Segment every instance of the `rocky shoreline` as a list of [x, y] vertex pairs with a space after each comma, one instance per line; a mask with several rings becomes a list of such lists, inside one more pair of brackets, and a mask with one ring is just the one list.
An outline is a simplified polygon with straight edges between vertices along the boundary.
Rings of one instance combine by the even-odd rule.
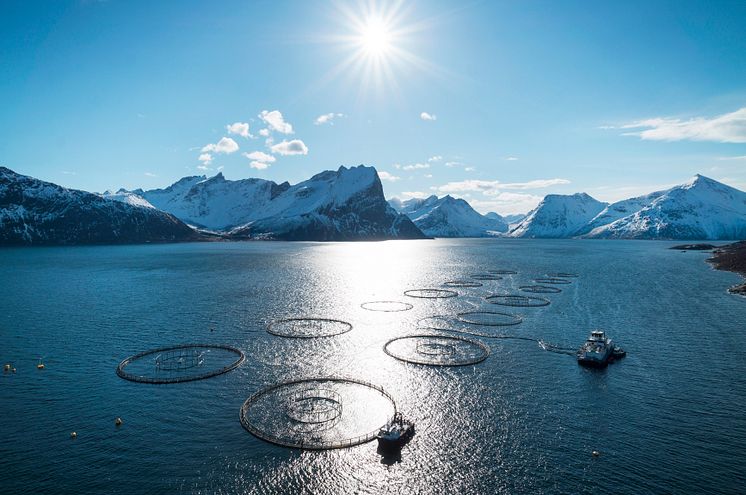
[[[746, 278], [746, 241], [741, 241], [723, 246], [714, 251], [713, 256], [707, 260], [718, 270], [722, 270], [736, 272]], [[746, 280], [745, 282], [734, 286], [729, 289], [730, 293], [746, 296]]]

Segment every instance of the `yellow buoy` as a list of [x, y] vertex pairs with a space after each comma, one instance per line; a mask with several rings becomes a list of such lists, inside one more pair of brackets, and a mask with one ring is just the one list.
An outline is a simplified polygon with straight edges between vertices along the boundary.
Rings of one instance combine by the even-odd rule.
[[123, 423], [122, 419], [119, 417], [117, 417], [115, 421], [115, 425], [117, 426], [121, 426]]
[[77, 437], [77, 434], [74, 430], [73, 432], [71, 432], [70, 436], [73, 440], [74, 439]]

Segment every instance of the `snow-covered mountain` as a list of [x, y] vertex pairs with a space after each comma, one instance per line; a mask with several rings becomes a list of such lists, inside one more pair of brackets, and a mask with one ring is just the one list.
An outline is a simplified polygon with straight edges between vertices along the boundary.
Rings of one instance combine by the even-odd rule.
[[200, 239], [199, 234], [172, 215], [155, 209], [107, 199], [95, 194], [66, 188], [16, 173], [4, 167], [0, 167], [0, 244], [11, 245], [38, 244], [94, 244], [185, 241]]
[[492, 217], [483, 216], [472, 208], [465, 200], [453, 198], [449, 195], [439, 198], [433, 195], [425, 199], [413, 199], [402, 201], [395, 197], [388, 203], [396, 210], [407, 215], [426, 235], [434, 237], [486, 237], [500, 235], [508, 230], [508, 225], [500, 216]]
[[697, 175], [689, 181], [666, 191], [653, 193], [644, 197], [626, 201], [631, 209], [639, 208], [604, 225], [593, 226], [583, 237], [603, 238], [710, 240], [746, 239], [746, 193], [701, 175]]
[[154, 208], [154, 206], [135, 192], [131, 192], [124, 189], [121, 189], [116, 192], [106, 191], [99, 195], [106, 199], [117, 201], [135, 206], [139, 206], [147, 208]]
[[227, 232], [234, 238], [250, 238], [296, 240], [349, 240], [411, 238], [424, 238], [423, 233], [404, 215], [400, 215], [385, 202], [381, 182], [374, 167], [360, 166], [351, 168], [341, 167], [336, 171], [324, 171], [308, 180], [291, 186], [287, 181], [281, 184], [262, 179], [226, 180], [221, 173], [209, 178], [203, 176], [185, 177], [167, 188], [147, 191], [132, 191], [156, 208], [169, 212], [189, 224], [206, 229]]
[[561, 195], [553, 194], [547, 195], [537, 207], [528, 213], [526, 217], [512, 228], [509, 235], [513, 237], [556, 238], [573, 237], [584, 231], [587, 225], [609, 205], [607, 203], [601, 202], [584, 193], [578, 193], [571, 195]]

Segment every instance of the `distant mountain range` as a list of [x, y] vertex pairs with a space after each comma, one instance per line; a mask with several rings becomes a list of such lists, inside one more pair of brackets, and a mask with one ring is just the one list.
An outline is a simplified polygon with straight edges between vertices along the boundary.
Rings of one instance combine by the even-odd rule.
[[446, 196], [402, 201], [396, 198], [385, 200], [381, 183], [375, 168], [362, 166], [318, 173], [310, 179], [294, 185], [260, 179], [226, 180], [223, 175], [186, 177], [163, 189], [107, 192], [99, 194], [69, 189], [0, 168], [0, 245], [170, 242], [223, 239], [346, 241], [351, 240], [414, 239], [429, 237], [519, 237], [550, 238], [676, 239], [746, 239], [746, 193], [700, 175], [679, 186], [611, 204], [601, 202], [584, 193], [569, 195], [548, 194], [529, 214], [503, 217], [496, 213], [479, 214], [465, 200]]

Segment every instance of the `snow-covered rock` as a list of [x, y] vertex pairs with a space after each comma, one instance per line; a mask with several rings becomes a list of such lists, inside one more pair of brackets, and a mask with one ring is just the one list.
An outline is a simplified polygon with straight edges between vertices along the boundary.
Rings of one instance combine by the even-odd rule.
[[508, 230], [508, 224], [500, 217], [489, 217], [482, 215], [473, 209], [465, 200], [453, 198], [449, 195], [439, 198], [433, 195], [425, 199], [413, 199], [402, 201], [397, 198], [390, 199], [389, 204], [398, 211], [407, 215], [426, 235], [434, 237], [486, 237], [500, 235]]
[[113, 201], [96, 194], [66, 188], [16, 173], [4, 167], [0, 167], [0, 244], [11, 245], [38, 244], [91, 244], [165, 242], [196, 240], [202, 236], [170, 214], [141, 205], [133, 205], [123, 201]]
[[572, 195], [561, 195], [553, 194], [547, 195], [537, 207], [527, 214], [527, 216], [511, 229], [509, 235], [513, 237], [548, 238], [560, 238], [576, 236], [585, 229], [588, 223], [607, 207], [607, 203], [598, 201], [585, 193], [577, 193]]
[[351, 168], [341, 167], [336, 171], [324, 171], [308, 180], [291, 186], [287, 181], [281, 184], [262, 179], [226, 180], [221, 172], [210, 179], [203, 176], [187, 177], [166, 188], [140, 192], [140, 196], [157, 208], [171, 213], [189, 224], [206, 229], [227, 232], [234, 238], [250, 238], [296, 240], [353, 240], [407, 238], [424, 238], [422, 232], [404, 215], [400, 215], [385, 202], [381, 182], [374, 167], [360, 166]]
[[639, 198], [627, 201], [631, 209], [640, 208], [627, 215], [619, 217], [603, 225], [597, 225], [587, 231], [584, 237], [601, 238], [658, 239], [706, 240], [746, 239], [746, 193], [701, 175], [697, 175], [689, 181], [665, 191], [658, 192]]
[[106, 199], [117, 201], [136, 206], [148, 208], [153, 208], [155, 207], [146, 200], [134, 192], [131, 192], [124, 189], [121, 189], [116, 192], [106, 191], [99, 195]]

